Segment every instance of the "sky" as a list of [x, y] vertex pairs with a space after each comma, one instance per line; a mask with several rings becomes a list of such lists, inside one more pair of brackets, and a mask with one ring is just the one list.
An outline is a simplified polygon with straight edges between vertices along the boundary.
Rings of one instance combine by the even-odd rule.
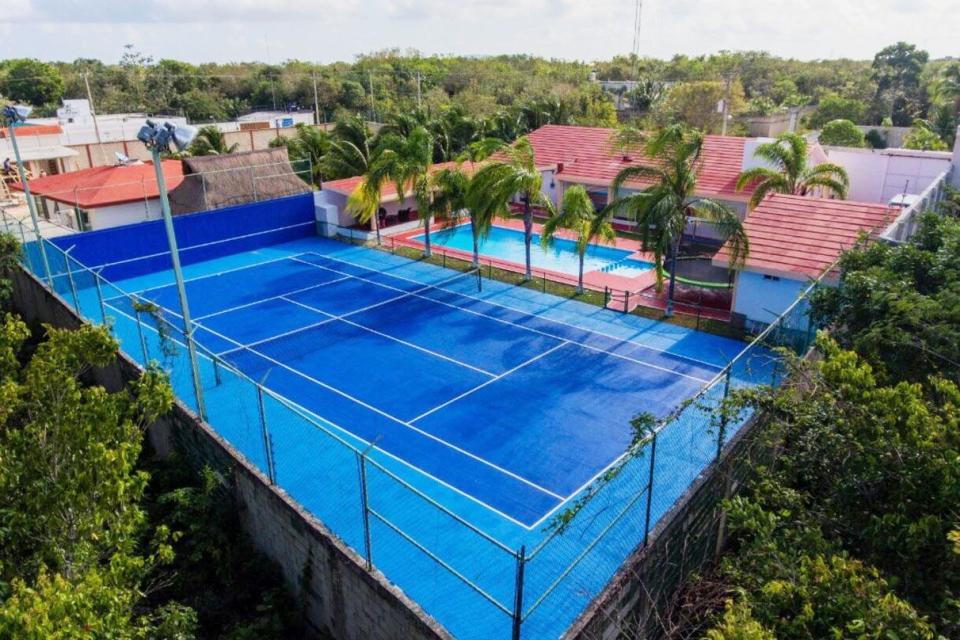
[[[483, 55], [521, 53], [589, 62], [631, 52], [635, 0], [4, 0], [0, 20], [0, 58], [21, 57], [69, 61], [83, 56], [116, 63], [128, 43], [153, 58], [173, 58], [191, 62], [262, 61], [275, 64], [292, 58], [316, 62], [349, 61], [359, 54], [387, 48], [414, 49], [426, 54]], [[919, 45], [935, 57], [960, 56], [960, 41], [955, 36], [960, 19], [960, 0], [649, 0], [643, 0], [640, 55], [667, 58], [678, 53], [696, 55], [724, 50], [764, 50], [780, 56], [807, 59], [847, 57], [867, 59], [883, 47], [902, 39]]]

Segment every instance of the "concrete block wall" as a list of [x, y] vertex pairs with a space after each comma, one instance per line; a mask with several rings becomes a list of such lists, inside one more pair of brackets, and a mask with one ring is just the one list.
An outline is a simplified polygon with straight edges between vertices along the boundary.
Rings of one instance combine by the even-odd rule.
[[[240, 507], [242, 526], [258, 549], [278, 565], [290, 589], [302, 604], [306, 623], [313, 637], [332, 637], [338, 640], [445, 640], [452, 637], [378, 571], [367, 571], [361, 558], [264, 476], [186, 407], [178, 402], [171, 413], [149, 429], [147, 437], [161, 456], [176, 451], [197, 468], [207, 465], [218, 471]], [[62, 298], [50, 292], [31, 274], [19, 268], [13, 272], [13, 309], [34, 326], [44, 323], [63, 328], [78, 328], [83, 322]], [[93, 381], [114, 392], [142, 373], [140, 367], [121, 352], [113, 365], [92, 372]]]

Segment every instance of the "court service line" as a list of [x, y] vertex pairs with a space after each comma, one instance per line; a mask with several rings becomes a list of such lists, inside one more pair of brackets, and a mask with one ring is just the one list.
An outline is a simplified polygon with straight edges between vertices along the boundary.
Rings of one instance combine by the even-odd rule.
[[[415, 297], [501, 323], [570, 343], [586, 349], [628, 361], [638, 365], [652, 368], [667, 373], [691, 379], [705, 384], [710, 382], [710, 380], [702, 378], [648, 362], [613, 352], [573, 340], [545, 331], [523, 325], [440, 300], [435, 299], [413, 292], [408, 292], [409, 297]], [[403, 291], [402, 289], [359, 276], [353, 275], [354, 278], [382, 287], [399, 291]], [[542, 317], [507, 307], [503, 307], [523, 314], [529, 317], [540, 318]], [[627, 343], [642, 347], [636, 343], [607, 336], [622, 343]], [[477, 298], [454, 292], [447, 292], [461, 295], [466, 298], [486, 302]], [[331, 268], [316, 265], [314, 266], [338, 273], [344, 273]], [[582, 328], [574, 327], [591, 333], [597, 333]], [[397, 279], [417, 282], [403, 277]], [[428, 285], [423, 291], [429, 290], [433, 285]], [[500, 306], [493, 303], [488, 303], [494, 306]]]
[[[427, 348], [363, 325], [348, 319], [346, 317], [368, 310], [366, 308], [338, 316], [331, 316], [327, 322], [340, 321], [360, 329], [374, 334], [408, 347], [425, 353], [463, 367], [472, 370], [492, 378], [498, 375], [491, 372]], [[302, 303], [284, 298], [284, 300], [311, 310], [323, 313], [323, 311]]]
[[[455, 493], [464, 497], [497, 515], [528, 531], [533, 531], [537, 525], [528, 525], [507, 514], [474, 495], [457, 487], [425, 470], [412, 462], [401, 457], [385, 449], [377, 447], [376, 451], [411, 469]], [[375, 444], [331, 420], [320, 415], [299, 403], [276, 392], [269, 391], [282, 400], [281, 404], [288, 403], [294, 406], [318, 420], [367, 445]], [[573, 496], [563, 498], [547, 490], [546, 494], [560, 501], [547, 513], [552, 513]], [[123, 310], [105, 301], [115, 311], [132, 322], [137, 321]], [[182, 342], [171, 337], [172, 341], [184, 348], [187, 348]], [[201, 356], [213, 362], [214, 358], [201, 352]], [[147, 325], [148, 329], [159, 334], [155, 327]], [[531, 484], [524, 479], [516, 478], [525, 484]], [[543, 488], [533, 485], [535, 489], [544, 492]], [[224, 336], [219, 336], [232, 342], [236, 342]], [[249, 379], [243, 372], [238, 374]], [[417, 431], [412, 425], [405, 425]], [[506, 475], [514, 477], [509, 471]], [[447, 446], [454, 446], [443, 442]], [[217, 333], [208, 329], [212, 333]]]
[[410, 420], [412, 424], [425, 417], [458, 401], [491, 384], [548, 355], [562, 347], [572, 343], [564, 340], [543, 352], [529, 359], [485, 382], [472, 388]]
[[338, 278], [298, 289], [259, 299], [255, 301], [238, 305], [221, 310], [209, 313], [199, 317], [195, 320], [200, 321], [212, 317], [251, 307], [261, 303], [281, 299], [289, 295], [295, 295], [336, 283], [351, 279], [351, 276], [344, 276]]
[[[532, 312], [464, 293], [450, 292], [468, 299], [536, 318], [552, 323], [569, 327], [582, 331], [601, 336], [623, 343], [627, 343], [691, 363], [720, 371], [723, 366], [712, 363], [688, 356], [670, 352], [669, 350], [637, 342], [630, 338], [619, 337], [599, 330], [587, 329], [565, 321], [553, 318], [549, 318]], [[302, 262], [304, 261], [300, 256], [311, 255], [327, 259], [374, 272], [376, 271], [369, 267], [346, 260], [312, 252], [304, 252], [292, 258]], [[418, 284], [422, 284], [418, 281], [404, 276], [384, 272], [386, 276]], [[553, 336], [559, 339], [565, 339], [558, 336]], [[353, 276], [361, 279], [361, 276]]]
[[[286, 370], [388, 419], [393, 422], [397, 423], [464, 455], [501, 473], [525, 484], [545, 494], [562, 501], [566, 498], [521, 476], [441, 438], [372, 405], [351, 395], [346, 392], [319, 380], [297, 369], [283, 363], [255, 349], [247, 349], [252, 353]], [[240, 343], [212, 329], [205, 328], [211, 333], [242, 347]], [[488, 384], [486, 380], [481, 386]]]

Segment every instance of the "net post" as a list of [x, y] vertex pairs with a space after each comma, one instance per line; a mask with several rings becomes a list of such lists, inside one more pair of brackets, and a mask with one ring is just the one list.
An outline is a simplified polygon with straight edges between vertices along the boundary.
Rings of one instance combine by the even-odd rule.
[[514, 605], [512, 617], [512, 640], [520, 640], [521, 636], [521, 628], [523, 620], [523, 604], [524, 576], [526, 557], [525, 546], [522, 545], [516, 554], [515, 586], [514, 597]]
[[372, 562], [372, 544], [370, 530], [366, 467], [366, 452], [357, 451], [356, 454], [358, 463], [360, 484], [360, 494], [362, 513], [364, 544], [364, 553], [367, 571], [372, 571], [373, 567]]
[[645, 548], [648, 544], [652, 504], [652, 498], [654, 483], [655, 459], [656, 455], [657, 433], [654, 433], [651, 443], [649, 471], [647, 487], [647, 502], [645, 512], [645, 518], [643, 544]]
[[268, 477], [271, 485], [276, 485], [276, 477], [273, 459], [271, 442], [265, 416], [265, 410], [263, 396], [263, 388], [261, 383], [256, 385], [259, 417], [260, 419], [261, 433], [266, 459]]
[[728, 365], [726, 371], [724, 378], [724, 382], [723, 397], [721, 401], [720, 422], [718, 433], [718, 438], [716, 456], [718, 461], [722, 452], [728, 425], [728, 415], [727, 408], [725, 404], [730, 392], [730, 388], [732, 371], [732, 367]]

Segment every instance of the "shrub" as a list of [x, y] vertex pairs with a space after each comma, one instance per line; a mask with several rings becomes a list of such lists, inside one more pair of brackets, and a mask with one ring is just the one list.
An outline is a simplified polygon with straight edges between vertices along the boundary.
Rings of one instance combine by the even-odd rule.
[[824, 125], [819, 135], [819, 141], [821, 144], [838, 146], [853, 147], [864, 147], [865, 136], [851, 120], [840, 119], [829, 121]]

